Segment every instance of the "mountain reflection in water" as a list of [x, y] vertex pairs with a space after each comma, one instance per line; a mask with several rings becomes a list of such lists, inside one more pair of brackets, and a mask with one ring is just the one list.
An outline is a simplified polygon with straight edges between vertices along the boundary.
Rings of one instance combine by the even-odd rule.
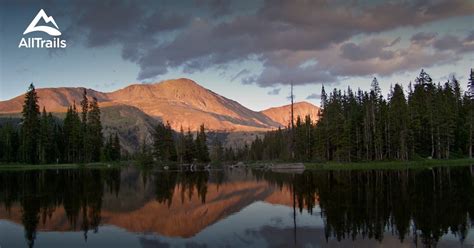
[[320, 247], [347, 246], [369, 247], [382, 245], [388, 247], [436, 246], [441, 247], [472, 247], [474, 243], [474, 177], [472, 167], [440, 168], [428, 170], [306, 171], [302, 174], [285, 174], [243, 169], [222, 171], [183, 172], [140, 170], [134, 168], [114, 169], [36, 170], [0, 172], [0, 246], [9, 247], [79, 247], [161, 247], [188, 246], [209, 247], [316, 246]]

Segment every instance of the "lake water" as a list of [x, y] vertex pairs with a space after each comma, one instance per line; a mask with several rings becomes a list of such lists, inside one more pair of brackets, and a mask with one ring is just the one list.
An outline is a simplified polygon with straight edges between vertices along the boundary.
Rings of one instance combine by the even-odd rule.
[[18, 171], [0, 172], [0, 248], [15, 247], [217, 247], [432, 247], [474, 247], [474, 171], [472, 167], [452, 167], [421, 170], [385, 171], [380, 170], [358, 171], [306, 171], [300, 174], [287, 174], [245, 169], [219, 170], [195, 172], [162, 172], [132, 168], [114, 169], [91, 169]]

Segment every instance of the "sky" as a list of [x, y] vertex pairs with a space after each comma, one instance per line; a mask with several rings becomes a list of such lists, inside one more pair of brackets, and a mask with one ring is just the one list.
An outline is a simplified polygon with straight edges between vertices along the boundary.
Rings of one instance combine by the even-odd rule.
[[[270, 0], [266, 1], [246, 0], [131, 1], [53, 0], [0, 0], [0, 100], [10, 99], [25, 92], [31, 81], [38, 87], [85, 87], [106, 92], [117, 90], [133, 83], [151, 83], [174, 78], [189, 78], [211, 90], [255, 110], [287, 104], [291, 82], [295, 85], [296, 100], [319, 104], [322, 84], [328, 90], [335, 88], [369, 89], [373, 78], [377, 78], [385, 95], [392, 85], [398, 82], [406, 87], [424, 68], [436, 82], [443, 83], [454, 75], [466, 87], [470, 69], [474, 67], [474, 0], [403, 0], [399, 1], [341, 0]], [[40, 9], [53, 17], [61, 33], [59, 38], [67, 42], [67, 48], [18, 48], [21, 39], [31, 37], [54, 38], [42, 32], [23, 33]]]

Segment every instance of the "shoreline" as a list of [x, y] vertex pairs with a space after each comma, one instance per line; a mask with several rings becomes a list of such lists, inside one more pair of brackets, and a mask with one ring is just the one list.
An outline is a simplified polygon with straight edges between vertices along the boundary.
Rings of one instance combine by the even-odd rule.
[[[241, 167], [256, 168], [260, 165], [271, 164], [277, 166], [279, 165], [304, 164], [304, 170], [389, 170], [412, 169], [428, 169], [434, 167], [474, 166], [474, 159], [462, 158], [464, 159], [437, 160], [439, 159], [402, 161], [382, 161], [360, 162], [333, 162], [335, 161], [317, 163], [311, 162], [268, 162], [247, 162]], [[108, 169], [119, 168], [125, 166], [134, 165], [140, 167], [136, 163], [136, 161], [122, 161], [118, 162], [102, 162], [82, 164], [39, 164], [35, 165], [27, 164], [0, 164], [0, 172], [4, 171], [25, 170], [38, 170], [61, 169], [80, 169], [84, 168], [101, 169]], [[223, 166], [225, 165], [219, 165], [218, 167]], [[151, 166], [154, 167], [159, 165]]]
[[434, 159], [402, 161], [382, 161], [360, 162], [337, 162], [313, 163], [304, 163], [305, 169], [314, 170], [388, 170], [411, 169], [428, 169], [434, 167], [443, 167], [466, 166], [474, 166], [474, 159], [464, 158], [462, 159], [451, 159], [447, 160], [439, 159]]

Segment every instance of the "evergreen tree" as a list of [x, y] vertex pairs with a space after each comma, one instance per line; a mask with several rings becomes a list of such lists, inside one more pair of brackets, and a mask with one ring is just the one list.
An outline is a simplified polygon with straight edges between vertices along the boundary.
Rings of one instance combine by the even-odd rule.
[[100, 119], [101, 114], [97, 99], [94, 96], [89, 106], [89, 109], [87, 117], [87, 146], [90, 153], [89, 158], [88, 156], [88, 161], [100, 161], [100, 154], [103, 144], [103, 136], [101, 118]]
[[63, 128], [65, 148], [65, 162], [72, 163], [78, 163], [83, 162], [83, 157], [82, 150], [83, 152], [82, 124], [78, 112], [74, 103], [73, 106], [69, 107], [64, 121], [64, 128]]
[[390, 146], [392, 150], [391, 153], [395, 159], [407, 160], [409, 158], [408, 149], [408, 129], [407, 125], [408, 121], [408, 109], [406, 99], [402, 88], [400, 85], [396, 84], [391, 95], [389, 106], [389, 120], [391, 128], [391, 134], [390, 132], [391, 140], [391, 144]]
[[207, 140], [205, 130], [204, 124], [202, 124], [198, 132], [196, 137], [195, 144], [197, 154], [197, 159], [201, 162], [209, 162], [210, 160], [208, 148], [207, 144]]
[[473, 154], [474, 132], [474, 72], [472, 68], [471, 71], [470, 76], [468, 84], [469, 92], [466, 92], [465, 96], [463, 100], [463, 104], [464, 106], [463, 111], [465, 118], [465, 125], [463, 125], [467, 131], [467, 136], [466, 134], [467, 140], [466, 145], [468, 152], [468, 154], [469, 158], [473, 158]]
[[22, 113], [21, 136], [21, 155], [22, 161], [27, 163], [34, 164], [39, 163], [39, 142], [40, 120], [40, 114], [38, 102], [38, 97], [34, 85], [30, 84], [29, 88], [25, 96]]
[[7, 162], [18, 162], [19, 156], [19, 144], [20, 146], [19, 135], [17, 129], [13, 126], [11, 122], [7, 122], [7, 123], [0, 127], [0, 161]]
[[138, 162], [143, 165], [149, 165], [153, 163], [153, 157], [151, 149], [149, 147], [146, 142], [146, 139], [143, 139], [140, 149], [140, 153], [138, 155]]
[[53, 133], [54, 133], [54, 120], [52, 115], [47, 113], [45, 108], [43, 108], [42, 114], [40, 122], [40, 132], [39, 137], [40, 135], [39, 148], [39, 161], [42, 163], [52, 163], [56, 161], [57, 157], [57, 148]]
[[197, 151], [193, 136], [189, 128], [185, 136], [184, 143], [184, 162], [190, 163], [194, 161], [194, 159], [197, 159]]
[[218, 162], [222, 162], [224, 159], [224, 148], [221, 141], [216, 138], [213, 140], [211, 153], [210, 155], [211, 161]]
[[184, 131], [182, 126], [181, 125], [180, 131], [178, 135], [176, 143], [177, 161], [180, 163], [184, 163], [185, 161], [186, 147], [186, 143]]
[[87, 96], [87, 92], [85, 88], [83, 91], [82, 99], [80, 103], [81, 107], [81, 120], [82, 128], [83, 148], [82, 148], [84, 155], [84, 162], [89, 162], [93, 160], [92, 157], [96, 154], [93, 154], [93, 148], [91, 143], [92, 139], [91, 141], [90, 129], [88, 125], [89, 106], [89, 102]]
[[471, 100], [474, 100], [474, 69], [471, 69], [470, 75], [468, 83], [468, 95]]
[[121, 151], [120, 140], [118, 134], [119, 133], [115, 133], [112, 140], [111, 147], [111, 156], [110, 156], [112, 161], [119, 161], [121, 157]]
[[172, 161], [177, 161], [176, 145], [175, 144], [172, 130], [169, 123], [166, 124], [160, 123], [155, 128], [153, 136], [154, 142], [154, 153], [158, 160], [163, 162]]

